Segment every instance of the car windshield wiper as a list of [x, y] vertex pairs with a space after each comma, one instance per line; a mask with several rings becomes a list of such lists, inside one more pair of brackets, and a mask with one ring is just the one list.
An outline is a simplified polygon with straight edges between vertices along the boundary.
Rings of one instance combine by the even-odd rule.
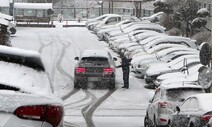
[[2, 84], [0, 84], [0, 90], [7, 90], [16, 91], [20, 91], [20, 88], [15, 87]]

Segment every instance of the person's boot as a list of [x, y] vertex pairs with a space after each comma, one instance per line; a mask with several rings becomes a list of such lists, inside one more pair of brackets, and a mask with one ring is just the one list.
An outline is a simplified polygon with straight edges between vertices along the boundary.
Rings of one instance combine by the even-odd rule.
[[124, 88], [126, 88], [126, 86], [121, 87]]

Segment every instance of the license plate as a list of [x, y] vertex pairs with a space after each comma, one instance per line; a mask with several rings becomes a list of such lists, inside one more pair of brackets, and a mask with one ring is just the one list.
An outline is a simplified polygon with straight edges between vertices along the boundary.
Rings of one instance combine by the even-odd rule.
[[89, 77], [89, 81], [99, 81], [99, 78], [97, 77]]

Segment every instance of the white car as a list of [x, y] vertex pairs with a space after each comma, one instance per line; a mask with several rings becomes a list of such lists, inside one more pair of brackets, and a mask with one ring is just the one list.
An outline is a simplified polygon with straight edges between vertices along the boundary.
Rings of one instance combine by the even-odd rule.
[[[192, 79], [193, 77], [193, 81], [196, 81], [197, 79], [196, 74], [198, 74], [198, 72], [199, 68], [203, 66], [202, 64], [196, 64], [198, 65], [187, 66], [187, 68], [186, 68], [182, 71], [176, 72], [166, 73], [159, 76], [157, 78], [154, 83], [156, 86], [160, 86], [159, 85], [163, 83], [161, 82], [168, 83], [182, 81], [191, 81], [192, 83]], [[190, 75], [191, 77], [189, 77]], [[180, 79], [182, 80], [179, 80]]]
[[25, 50], [11, 47], [0, 46], [0, 65], [1, 69], [0, 85], [1, 91], [0, 96], [1, 100], [0, 107], [1, 112], [0, 115], [1, 119], [0, 120], [1, 126], [6, 127], [63, 127], [63, 118], [64, 114], [63, 103], [61, 98], [57, 97], [55, 93], [52, 85], [46, 72], [43, 64], [41, 60], [39, 52]]
[[99, 29], [103, 26], [108, 25], [113, 25], [119, 23], [121, 20], [122, 22], [122, 16], [117, 14], [112, 14], [110, 15], [109, 15], [105, 18], [96, 24], [94, 25], [93, 26], [91, 30], [92, 30], [96, 33], [97, 33]]
[[140, 77], [144, 77], [144, 74], [145, 76], [147, 70], [151, 65], [152, 64], [160, 64], [165, 62], [167, 63], [185, 55], [198, 55], [198, 52], [194, 51], [184, 50], [174, 50], [170, 52], [163, 56], [157, 56], [157, 60], [156, 58], [154, 59], [150, 58], [144, 59], [138, 62], [138, 63], [134, 63], [134, 65], [137, 64], [135, 65], [137, 66], [133, 66], [135, 70], [135, 73], [140, 75], [138, 76]]
[[168, 63], [151, 64], [151, 66], [147, 69], [145, 77], [144, 76], [146, 83], [147, 83], [151, 85], [155, 85], [151, 83], [155, 82], [153, 81], [156, 80], [158, 76], [162, 74], [180, 70], [184, 67], [188, 65], [193, 64], [193, 65], [198, 64], [200, 63], [199, 56], [200, 55], [183, 55], [183, 56], [176, 59]]
[[[107, 37], [109, 38], [121, 35], [126, 34], [133, 31], [138, 30], [150, 30], [155, 31], [161, 33], [165, 33], [165, 29], [164, 27], [157, 24], [151, 23], [142, 22], [138, 23], [132, 22], [134, 23], [130, 24], [126, 27], [118, 31], [113, 31], [107, 34], [109, 35]], [[106, 39], [109, 40], [111, 39]]]
[[169, 123], [170, 117], [174, 111], [175, 107], [180, 105], [184, 99], [191, 95], [197, 94], [200, 93], [205, 93], [203, 88], [201, 86], [189, 83], [174, 83], [170, 84], [164, 84], [160, 86], [157, 88], [153, 97], [149, 102], [150, 102], [148, 107], [146, 110], [146, 115], [144, 121], [144, 125], [145, 127], [154, 126], [158, 127], [159, 126], [167, 126]]
[[170, 121], [168, 126], [175, 127], [181, 127], [186, 125], [189, 127], [210, 127], [208, 124], [208, 123], [212, 117], [212, 101], [209, 100], [212, 98], [212, 93], [203, 93], [201, 94], [193, 94], [186, 98], [181, 105], [176, 107], [175, 110], [175, 111], [170, 117]]
[[[91, 23], [98, 22], [102, 20], [108, 16], [108, 15], [112, 15], [110, 14], [106, 14], [102, 15], [92, 19], [88, 19], [85, 24], [87, 28], [88, 27], [90, 27], [89, 26]], [[89, 29], [90, 28], [88, 28], [88, 29]]]
[[[182, 44], [192, 48], [197, 49], [196, 40], [192, 40], [192, 39], [186, 37], [174, 36], [163, 36], [163, 37], [155, 39], [156, 40], [152, 40], [152, 41], [145, 44], [144, 43], [144, 47], [147, 51], [148, 49], [160, 44], [165, 43], [169, 43]], [[143, 42], [140, 42], [140, 44], [143, 44]]]

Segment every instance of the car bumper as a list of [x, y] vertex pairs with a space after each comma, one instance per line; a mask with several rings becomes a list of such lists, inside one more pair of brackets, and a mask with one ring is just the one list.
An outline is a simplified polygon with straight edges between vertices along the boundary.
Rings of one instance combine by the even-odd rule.
[[100, 75], [90, 74], [86, 74], [84, 75], [75, 75], [74, 79], [76, 80], [74, 81], [81, 82], [108, 82], [115, 81], [115, 75], [114, 74], [108, 75]]

